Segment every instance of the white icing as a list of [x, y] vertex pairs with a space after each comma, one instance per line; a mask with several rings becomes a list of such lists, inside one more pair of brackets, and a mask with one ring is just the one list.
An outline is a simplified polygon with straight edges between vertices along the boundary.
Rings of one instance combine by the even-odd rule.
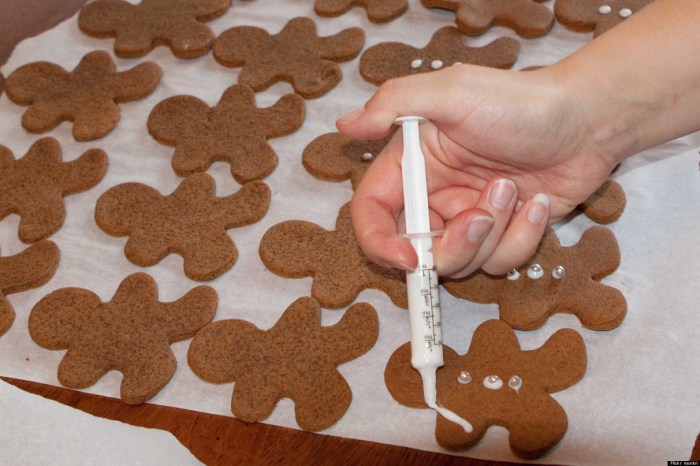
[[552, 277], [557, 280], [563, 278], [565, 275], [565, 268], [562, 266], [557, 266], [553, 269], [552, 273]]
[[496, 390], [500, 389], [503, 385], [503, 381], [498, 376], [494, 375], [491, 375], [484, 378], [483, 383], [485, 387], [492, 390]]
[[519, 279], [521, 275], [516, 269], [513, 269], [512, 271], [507, 274], [506, 278], [511, 281], [514, 281]]
[[542, 267], [538, 264], [534, 264], [528, 268], [527, 274], [529, 278], [533, 279], [537, 279], [541, 278], [544, 274]]
[[522, 382], [523, 384], [521, 377], [520, 377], [516, 375], [512, 375], [508, 382], [508, 386], [512, 389], [514, 389], [517, 393], [522, 386]]
[[415, 59], [411, 62], [410, 67], [413, 69], [417, 69], [421, 67], [423, 62], [422, 61], [421, 59]]
[[599, 13], [602, 14], [607, 14], [611, 13], [612, 9], [611, 6], [607, 5], [601, 5], [598, 10]]
[[362, 154], [361, 159], [364, 161], [371, 161], [373, 158], [373, 154], [369, 152], [366, 152]]
[[440, 60], [433, 60], [431, 63], [431, 68], [435, 70], [440, 69], [444, 66], [444, 63]]
[[436, 404], [436, 367], [426, 367], [419, 370], [423, 381], [424, 397], [425, 401], [428, 406], [436, 411], [446, 419], [459, 425], [468, 433], [473, 433], [473, 427], [469, 422], [450, 410]]
[[461, 371], [458, 377], [458, 382], [462, 384], [467, 384], [471, 382], [472, 380], [471, 374], [467, 371]]
[[618, 13], [620, 17], [625, 18], [629, 17], [632, 13], [631, 9], [627, 8], [622, 8]]

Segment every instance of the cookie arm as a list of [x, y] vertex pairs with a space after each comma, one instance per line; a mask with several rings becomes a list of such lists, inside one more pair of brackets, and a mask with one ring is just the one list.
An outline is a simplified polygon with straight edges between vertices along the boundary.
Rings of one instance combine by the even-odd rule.
[[304, 121], [305, 117], [305, 106], [303, 98], [295, 94], [287, 94], [282, 97], [271, 107], [260, 109], [260, 121], [263, 122], [268, 138], [278, 137], [289, 134], [300, 128]]
[[364, 44], [365, 38], [364, 31], [360, 28], [355, 27], [346, 29], [334, 35], [325, 37], [320, 37], [318, 41], [321, 57], [330, 60], [341, 62], [350, 60], [358, 55]]
[[163, 302], [158, 304], [158, 317], [165, 332], [168, 336], [168, 343], [179, 341], [192, 337], [202, 327], [213, 320], [217, 308], [218, 296], [214, 288], [207, 286], [198, 286], [187, 292], [184, 296], [173, 302]]
[[114, 92], [114, 102], [121, 102], [139, 99], [143, 98], [149, 95], [154, 91], [160, 80], [162, 75], [162, 69], [155, 62], [147, 62], [138, 65], [128, 70], [118, 73], [114, 76], [112, 84]]
[[106, 173], [108, 162], [107, 154], [102, 149], [89, 149], [77, 159], [69, 162], [62, 163], [59, 169], [63, 186], [62, 193], [67, 194], [84, 191], [94, 187], [103, 179]]
[[523, 362], [522, 367], [528, 367], [529, 372], [524, 378], [540, 381], [541, 385], [545, 392], [552, 393], [568, 388], [580, 380], [586, 371], [587, 361], [586, 349], [581, 335], [572, 329], [561, 329], [552, 335], [543, 346], [534, 350], [526, 351], [522, 354]]
[[39, 241], [16, 255], [0, 257], [0, 293], [7, 294], [22, 291], [31, 288], [40, 286], [48, 282], [55, 272], [59, 264], [60, 254], [58, 247], [51, 241]]
[[375, 343], [378, 336], [379, 326], [377, 314], [373, 307], [366, 303], [357, 303], [350, 307], [339, 322], [332, 326], [322, 328], [324, 346], [344, 351], [336, 353], [333, 363], [336, 365], [357, 358], [369, 350]]
[[0, 336], [4, 335], [11, 326], [15, 318], [15, 314], [14, 310], [9, 302], [5, 296], [0, 292]]

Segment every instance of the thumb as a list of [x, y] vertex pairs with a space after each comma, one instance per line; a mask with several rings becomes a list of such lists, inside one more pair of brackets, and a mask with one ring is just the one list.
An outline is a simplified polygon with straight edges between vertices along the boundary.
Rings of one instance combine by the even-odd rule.
[[457, 64], [445, 69], [427, 73], [422, 73], [390, 80], [381, 85], [377, 91], [364, 105], [345, 114], [336, 121], [336, 125], [340, 132], [353, 139], [363, 139], [367, 140], [383, 138], [387, 133], [397, 117], [414, 115], [426, 118], [441, 126], [456, 121], [458, 111], [464, 112], [463, 102], [460, 102], [459, 92], [464, 74], [472, 72], [471, 68], [482, 68], [469, 65]]

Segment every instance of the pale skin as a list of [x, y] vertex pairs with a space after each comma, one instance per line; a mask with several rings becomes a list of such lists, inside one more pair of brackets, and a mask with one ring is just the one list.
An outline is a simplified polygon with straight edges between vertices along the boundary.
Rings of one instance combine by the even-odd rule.
[[[525, 262], [533, 254], [547, 225], [559, 221], [597, 190], [618, 163], [640, 151], [700, 129], [700, 0], [657, 0], [573, 54], [551, 66], [527, 72], [494, 69], [458, 64], [443, 70], [387, 81], [365, 105], [339, 118], [337, 128], [352, 139], [377, 139], [385, 136], [398, 116], [419, 115], [431, 121], [421, 125], [421, 142], [426, 161], [432, 230], [445, 230], [434, 242], [434, 255], [439, 275], [460, 278], [480, 269], [490, 274], [503, 274]], [[402, 142], [398, 133], [371, 165], [353, 197], [351, 208], [354, 229], [359, 243], [366, 255], [379, 264], [411, 271], [417, 264], [417, 257], [408, 240], [398, 235], [397, 219], [403, 208], [401, 173]]]

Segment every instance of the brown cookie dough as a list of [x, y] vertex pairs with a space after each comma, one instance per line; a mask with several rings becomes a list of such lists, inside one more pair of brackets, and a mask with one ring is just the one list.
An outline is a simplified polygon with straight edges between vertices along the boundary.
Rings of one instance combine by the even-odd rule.
[[116, 71], [116, 66], [107, 52], [101, 51], [93, 51], [84, 56], [76, 68], [70, 72], [57, 65], [47, 62], [30, 63], [19, 68], [9, 75], [5, 84], [5, 89], [8, 96], [16, 104], [29, 106], [22, 118], [22, 126], [31, 133], [43, 133], [51, 130], [64, 121], [73, 121], [72, 134], [77, 141], [85, 141], [103, 137], [115, 128], [120, 118], [120, 110], [117, 103], [141, 99], [151, 94], [160, 81], [161, 75], [161, 68], [153, 62], [143, 63], [123, 72]]
[[318, 137], [306, 146], [302, 154], [302, 164], [310, 174], [317, 178], [330, 181], [342, 181], [350, 178], [353, 190], [358, 186], [367, 169], [387, 144], [395, 132], [393, 129], [384, 139], [371, 141], [353, 140], [338, 132], [327, 133]]
[[[444, 282], [444, 288], [452, 295], [479, 303], [498, 303], [501, 319], [517, 330], [531, 330], [541, 327], [552, 314], [561, 312], [574, 314], [584, 327], [595, 330], [610, 330], [620, 325], [625, 317], [627, 307], [625, 297], [618, 289], [600, 283], [601, 279], [615, 271], [620, 263], [620, 252], [614, 233], [603, 227], [592, 227], [585, 231], [577, 245], [562, 247], [554, 231], [548, 229], [534, 256], [516, 271], [506, 276], [491, 276], [479, 271], [463, 279]], [[555, 278], [556, 270], [560, 271], [561, 278]], [[541, 275], [540, 279], [529, 277]]]
[[557, 19], [564, 26], [575, 31], [586, 32], [593, 31], [595, 37], [605, 32], [653, 1], [654, 0], [557, 0], [554, 6], [554, 12]]
[[167, 45], [176, 56], [183, 58], [197, 57], [207, 53], [215, 39], [213, 31], [203, 23], [224, 14], [231, 7], [231, 0], [144, 0], [136, 5], [123, 0], [98, 0], [84, 6], [80, 11], [77, 24], [85, 34], [98, 38], [115, 37], [114, 51], [117, 56], [126, 58], [143, 56], [152, 50], [156, 45]]
[[237, 193], [224, 197], [217, 197], [214, 179], [205, 172], [188, 176], [172, 194], [164, 196], [154, 189], [139, 183], [127, 183], [111, 188], [98, 199], [95, 212], [95, 220], [104, 231], [113, 236], [130, 236], [124, 248], [127, 259], [142, 267], [154, 265], [171, 252], [183, 255], [185, 275], [194, 280], [209, 280], [215, 278], [231, 268], [237, 259], [239, 251], [225, 230], [254, 223], [260, 220], [268, 209], [271, 194], [267, 185], [259, 181], [247, 183]]
[[374, 23], [380, 24], [388, 22], [400, 16], [407, 10], [408, 6], [407, 0], [316, 0], [314, 6], [314, 11], [320, 16], [332, 17], [339, 16], [347, 12], [355, 6], [359, 6], [366, 9], [369, 20]]
[[0, 337], [11, 327], [15, 317], [15, 311], [5, 296], [9, 294], [23, 291], [32, 288], [38, 287], [48, 282], [54, 274], [59, 264], [60, 258], [59, 248], [51, 241], [45, 240], [36, 243], [16, 255], [8, 256], [0, 256]]
[[375, 344], [378, 334], [378, 320], [375, 310], [367, 303], [358, 303], [349, 308], [337, 324], [326, 327], [321, 326], [321, 312], [319, 304], [311, 298], [300, 298], [289, 306], [275, 325], [268, 330], [261, 330], [252, 324], [242, 320], [230, 320], [218, 321], [206, 326], [196, 335], [189, 348], [188, 361], [193, 372], [206, 381], [219, 384], [235, 382], [231, 404], [232, 413], [238, 418], [251, 422], [264, 420], [271, 414], [280, 399], [289, 398], [294, 401], [297, 424], [303, 429], [313, 431], [323, 430], [335, 423], [344, 415], [352, 400], [351, 389], [336, 367], [341, 364], [360, 357]]
[[183, 176], [196, 172], [205, 171], [215, 161], [225, 161], [230, 163], [232, 176], [241, 183], [263, 178], [271, 173], [277, 165], [277, 156], [266, 140], [292, 133], [302, 125], [305, 117], [305, 107], [303, 99], [295, 94], [285, 95], [272, 106], [265, 108], [257, 108], [254, 93], [248, 86], [234, 85], [225, 91], [216, 106], [212, 107], [192, 96], [177, 96], [169, 98], [156, 105], [149, 116], [147, 126], [152, 137], [163, 144], [175, 147], [172, 163], [173, 168], [178, 175]]
[[260, 91], [279, 81], [289, 82], [297, 94], [309, 99], [321, 96], [337, 85], [342, 76], [340, 68], [336, 62], [348, 61], [358, 55], [364, 44], [364, 31], [359, 28], [348, 28], [332, 36], [318, 37], [316, 25], [311, 18], [298, 17], [290, 20], [278, 34], [271, 35], [263, 29], [250, 26], [234, 27], [222, 33], [217, 39], [213, 47], [213, 53], [216, 60], [223, 65], [229, 67], [242, 67], [238, 79], [238, 83], [250, 86], [256, 91]]
[[0, 213], [0, 220], [13, 213], [21, 217], [18, 233], [20, 240], [26, 243], [32, 243], [48, 237], [59, 230], [63, 224], [66, 214], [63, 196], [87, 190], [98, 184], [105, 175], [108, 162], [106, 153], [99, 149], [90, 149], [77, 159], [69, 162], [63, 162], [61, 147], [56, 139], [48, 137], [35, 142], [24, 157], [16, 160], [10, 150], [0, 144]]
[[455, 11], [456, 17], [456, 24], [461, 31], [468, 35], [478, 35], [483, 33], [493, 26], [504, 26], [512, 29], [520, 36], [526, 38], [539, 37], [548, 34], [554, 23], [554, 16], [548, 7], [541, 4], [542, 0], [420, 0], [423, 5], [430, 8], [435, 7]]
[[334, 308], [341, 308], [350, 304], [362, 290], [369, 288], [381, 290], [388, 294], [394, 304], [407, 309], [407, 296], [405, 275], [402, 271], [382, 267], [369, 260], [362, 251], [355, 238], [351, 223], [349, 203], [341, 208], [337, 218], [335, 231], [328, 231], [317, 225], [306, 221], [288, 221], [275, 225], [266, 232], [261, 241], [259, 250], [262, 261], [273, 273], [290, 278], [313, 276], [311, 294], [323, 307]]
[[606, 225], [614, 222], [621, 216], [626, 206], [626, 195], [621, 185], [612, 179], [608, 179], [603, 185], [585, 201], [578, 206], [578, 210], [596, 223]]
[[[542, 455], [557, 444], [567, 431], [568, 422], [565, 410], [550, 394], [569, 388], [581, 379], [585, 373], [587, 362], [585, 345], [580, 335], [571, 329], [563, 329], [556, 332], [540, 348], [522, 351], [514, 332], [505, 322], [490, 319], [478, 327], [473, 335], [468, 353], [460, 355], [448, 347], [444, 348], [444, 366], [437, 370], [437, 403], [467, 420], [473, 427], [473, 432], [468, 433], [460, 426], [438, 415], [435, 432], [437, 442], [444, 447], [453, 450], [466, 449], [479, 442], [490, 426], [502, 426], [508, 430], [510, 447], [515, 454], [523, 458], [532, 459]], [[411, 350], [408, 342], [397, 349], [390, 358], [385, 371], [385, 383], [393, 398], [402, 405], [414, 408], [428, 408], [423, 399], [423, 386], [421, 376], [411, 365]]]
[[149, 275], [136, 272], [123, 280], [111, 301], [103, 302], [91, 291], [79, 288], [65, 288], [54, 291], [38, 302], [29, 316], [29, 331], [32, 338], [38, 345], [51, 350], [67, 350], [58, 368], [58, 381], [68, 388], [83, 388], [91, 386], [110, 370], [117, 370], [123, 374], [121, 385], [121, 399], [127, 404], [140, 404], [152, 398], [169, 382], [176, 370], [176, 361], [169, 344], [190, 338], [203, 326], [213, 320], [217, 305], [217, 294], [213, 288], [206, 286], [195, 287], [175, 302], [159, 302], [157, 284]]
[[456, 63], [464, 63], [505, 69], [513, 66], [517, 59], [520, 48], [519, 42], [512, 38], [505, 37], [499, 38], [482, 47], [471, 47], [466, 44], [462, 32], [453, 27], [445, 27], [436, 31], [427, 46], [421, 49], [397, 42], [386, 42], [375, 45], [367, 49], [362, 55], [360, 61], [360, 73], [364, 79], [375, 84], [381, 84], [390, 79], [420, 73], [438, 70]]

